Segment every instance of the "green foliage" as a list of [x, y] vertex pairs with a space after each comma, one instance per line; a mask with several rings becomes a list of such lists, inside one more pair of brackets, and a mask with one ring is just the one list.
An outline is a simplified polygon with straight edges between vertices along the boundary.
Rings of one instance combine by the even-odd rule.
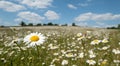
[[[55, 24], [51, 22], [48, 22], [46, 25], [45, 23], [43, 24], [39, 23], [35, 25], [33, 25], [33, 23], [26, 24], [23, 20], [20, 24], [20, 26], [59, 26], [59, 24]], [[67, 26], [67, 24], [63, 24], [62, 26]], [[75, 24], [72, 25], [75, 26]]]
[[107, 27], [107, 29], [120, 29], [120, 25], [119, 23], [117, 27], [111, 26], [113, 27]]
[[62, 26], [67, 26], [67, 24], [63, 24]]
[[54, 23], [50, 22], [46, 25], [51, 26], [53, 26], [53, 24]]
[[39, 23], [35, 26], [43, 26], [41, 25], [43, 24]]
[[120, 30], [120, 25], [119, 23], [117, 28], [119, 28]]
[[72, 26], [76, 26], [76, 24], [74, 23], [72, 23]]
[[43, 26], [47, 26], [47, 24], [43, 24]]
[[33, 26], [33, 23], [29, 23], [28, 26]]
[[2, 25], [0, 27], [2, 27], [2, 28], [6, 26]]
[[23, 21], [21, 21], [20, 26], [26, 26], [26, 23]]
[[54, 26], [60, 26], [58, 24], [54, 24]]

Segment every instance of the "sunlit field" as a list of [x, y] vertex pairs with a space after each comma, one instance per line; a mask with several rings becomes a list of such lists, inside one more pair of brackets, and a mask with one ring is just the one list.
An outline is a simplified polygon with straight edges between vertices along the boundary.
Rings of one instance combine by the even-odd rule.
[[120, 30], [116, 30], [95, 28], [90, 28], [76, 27], [58, 26], [52, 26], [54, 27], [46, 26], [42, 26], [40, 27], [16, 27], [4, 28], [0, 28], [0, 66], [120, 66]]

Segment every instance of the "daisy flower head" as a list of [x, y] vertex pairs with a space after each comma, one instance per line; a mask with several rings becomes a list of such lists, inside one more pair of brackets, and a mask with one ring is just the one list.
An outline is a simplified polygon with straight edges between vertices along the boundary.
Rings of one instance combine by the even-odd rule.
[[118, 44], [120, 45], [120, 41]]
[[43, 44], [45, 40], [45, 36], [43, 34], [36, 32], [37, 33], [32, 33], [28, 35], [24, 38], [24, 42], [26, 43], [28, 47], [33, 47], [34, 46]]
[[80, 52], [78, 58], [84, 58], [84, 53], [82, 52], [81, 54]]
[[102, 41], [100, 40], [93, 40], [90, 44], [93, 45], [98, 44]]
[[92, 60], [87, 60], [86, 62], [90, 65], [95, 65], [96, 63], [96, 61]]
[[105, 66], [107, 64], [107, 60], [103, 60], [101, 63], [101, 66]]
[[108, 43], [109, 42], [108, 39], [104, 39], [103, 38], [102, 43]]
[[120, 50], [118, 49], [114, 49], [111, 51], [115, 54], [120, 54]]
[[74, 57], [75, 55], [73, 53], [69, 53], [65, 55], [66, 57], [71, 58], [69, 57]]
[[85, 31], [88, 33], [86, 34], [91, 34], [93, 32], [89, 31]]
[[77, 33], [77, 37], [80, 37], [84, 34], [81, 33]]
[[61, 64], [63, 66], [68, 64], [68, 60], [63, 60]]
[[86, 37], [82, 36], [77, 39], [80, 40], [81, 40], [85, 38]]

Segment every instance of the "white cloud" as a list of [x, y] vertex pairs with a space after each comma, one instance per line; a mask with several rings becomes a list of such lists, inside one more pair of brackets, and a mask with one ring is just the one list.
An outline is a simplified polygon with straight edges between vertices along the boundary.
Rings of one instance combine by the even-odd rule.
[[94, 1], [92, 0], [87, 0], [83, 3], [79, 3], [78, 5], [82, 7], [85, 7], [90, 5], [90, 2]]
[[0, 8], [1, 8], [6, 11], [11, 12], [16, 12], [17, 11], [26, 9], [24, 6], [18, 5], [14, 3], [6, 1], [0, 1]]
[[91, 15], [91, 13], [83, 13], [85, 14], [81, 14], [75, 18], [75, 21], [79, 22], [89, 20]]
[[83, 21], [87, 21], [91, 20], [96, 21], [100, 21], [111, 20], [115, 20], [120, 19], [120, 14], [115, 14], [109, 13], [101, 14], [97, 14], [89, 12], [90, 13], [85, 13], [81, 14], [75, 18], [75, 21], [79, 22]]
[[72, 9], [77, 9], [77, 7], [71, 4], [68, 4], [67, 6]]
[[46, 16], [48, 20], [56, 20], [60, 18], [58, 14], [56, 12], [49, 10], [43, 15]]
[[33, 12], [25, 11], [27, 12], [21, 12], [16, 16], [20, 17], [14, 20], [17, 21], [25, 20], [29, 22], [33, 22], [31, 23], [35, 22], [34, 23], [40, 22], [45, 19], [44, 18], [44, 17], [41, 16]]
[[47, 8], [47, 7], [52, 5], [51, 2], [52, 4], [53, 0], [21, 0], [22, 5], [23, 4], [26, 4], [28, 6], [38, 8]]

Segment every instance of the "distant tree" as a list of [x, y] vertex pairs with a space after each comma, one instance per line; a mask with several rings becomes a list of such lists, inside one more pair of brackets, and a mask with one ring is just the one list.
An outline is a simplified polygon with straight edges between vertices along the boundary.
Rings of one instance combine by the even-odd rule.
[[120, 24], [117, 24], [119, 25], [116, 27], [120, 29]]
[[50, 22], [46, 25], [51, 26], [53, 26], [53, 24], [54, 23]]
[[43, 24], [39, 23], [35, 26], [43, 26], [41, 25]]
[[2, 28], [6, 26], [2, 25], [0, 27], [2, 27]]
[[26, 23], [23, 21], [21, 21], [20, 26], [26, 26]]
[[111, 29], [116, 29], [116, 27], [111, 27]]
[[76, 26], [76, 24], [74, 23], [72, 23], [72, 26]]
[[63, 24], [62, 26], [67, 26], [67, 24]]
[[54, 26], [58, 26], [58, 24], [54, 24]]
[[33, 26], [33, 23], [29, 23], [28, 26]]
[[111, 27], [107, 27], [107, 29], [120, 29], [120, 25], [119, 23], [117, 27], [113, 26]]
[[47, 24], [43, 24], [43, 26], [47, 26]]
[[109, 27], [107, 27], [107, 29], [112, 29]]

